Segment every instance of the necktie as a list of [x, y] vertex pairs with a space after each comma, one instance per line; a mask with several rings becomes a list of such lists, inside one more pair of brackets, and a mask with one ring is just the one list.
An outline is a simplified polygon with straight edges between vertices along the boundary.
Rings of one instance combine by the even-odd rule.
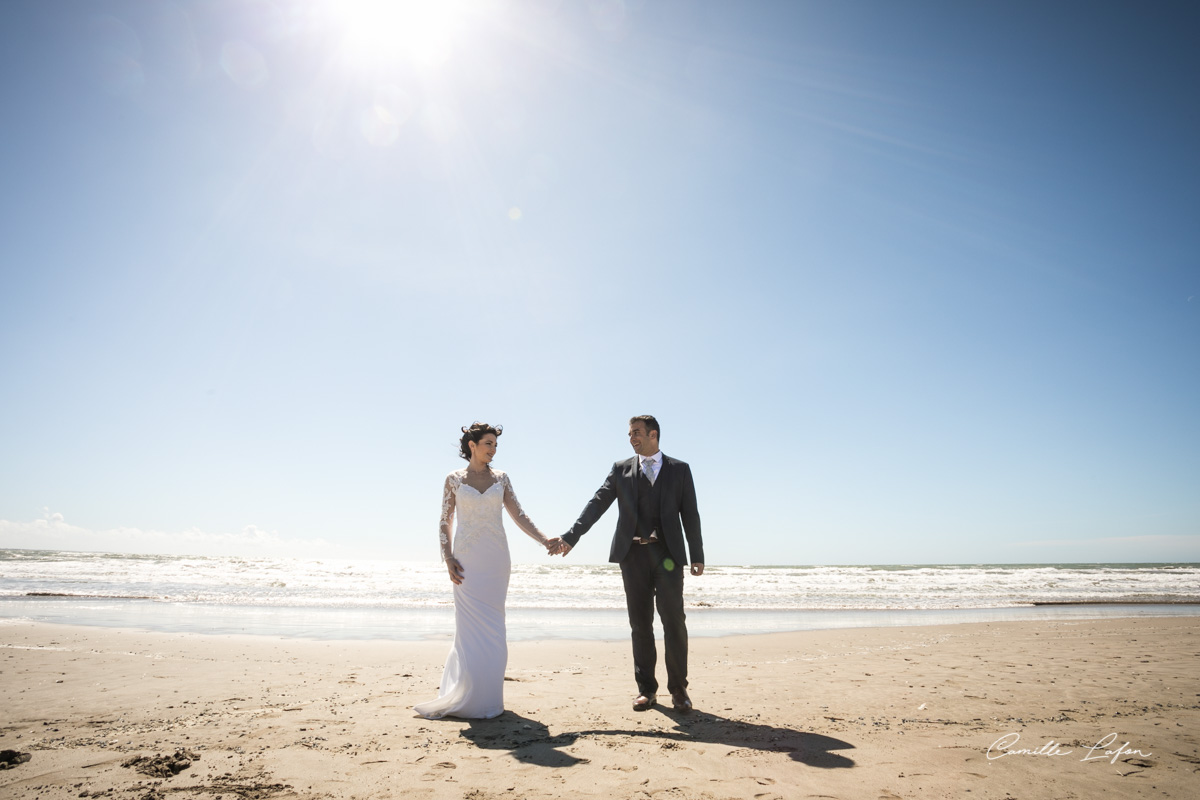
[[656, 477], [655, 466], [655, 461], [652, 459], [647, 459], [642, 462], [643, 469], [651, 485], [653, 485]]

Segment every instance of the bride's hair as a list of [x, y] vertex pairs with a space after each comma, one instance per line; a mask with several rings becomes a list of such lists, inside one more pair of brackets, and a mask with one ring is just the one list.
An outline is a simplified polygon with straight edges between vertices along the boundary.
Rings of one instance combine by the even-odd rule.
[[472, 441], [477, 443], [486, 435], [490, 433], [498, 437], [502, 434], [502, 425], [492, 425], [476, 421], [469, 426], [461, 428], [462, 434], [460, 441], [460, 457], [469, 461], [471, 457], [470, 448], [468, 443]]

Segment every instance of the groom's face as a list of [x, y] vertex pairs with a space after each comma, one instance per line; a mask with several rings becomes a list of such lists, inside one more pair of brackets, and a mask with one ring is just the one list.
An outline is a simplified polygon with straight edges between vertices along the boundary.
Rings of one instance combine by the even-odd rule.
[[644, 422], [634, 422], [629, 429], [629, 440], [636, 454], [643, 456], [650, 456], [658, 451], [658, 431], [651, 431], [647, 433]]

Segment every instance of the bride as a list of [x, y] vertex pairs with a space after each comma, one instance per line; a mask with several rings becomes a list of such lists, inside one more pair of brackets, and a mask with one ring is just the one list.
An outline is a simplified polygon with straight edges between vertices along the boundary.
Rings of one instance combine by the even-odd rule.
[[[503, 713], [503, 686], [507, 657], [505, 602], [510, 572], [510, 556], [501, 517], [501, 506], [523, 531], [554, 554], [560, 547], [543, 535], [522, 510], [506, 473], [491, 468], [502, 427], [477, 422], [462, 430], [459, 455], [469, 462], [466, 469], [451, 472], [445, 479], [439, 537], [442, 557], [454, 586], [455, 637], [444, 667], [438, 699], [416, 705], [413, 710], [425, 718], [436, 719], [448, 716], [473, 719], [491, 718]], [[451, 538], [452, 522], [457, 514], [457, 522]]]

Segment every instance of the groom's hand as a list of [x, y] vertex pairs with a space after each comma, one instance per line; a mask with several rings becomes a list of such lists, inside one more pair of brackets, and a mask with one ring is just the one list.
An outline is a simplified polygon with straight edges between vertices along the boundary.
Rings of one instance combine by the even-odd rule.
[[691, 575], [695, 576], [699, 576], [703, 574], [704, 568], [704, 563], [692, 563], [690, 569]]
[[564, 541], [561, 537], [556, 537], [547, 541], [547, 548], [549, 555], [566, 555], [572, 549], [570, 545]]

